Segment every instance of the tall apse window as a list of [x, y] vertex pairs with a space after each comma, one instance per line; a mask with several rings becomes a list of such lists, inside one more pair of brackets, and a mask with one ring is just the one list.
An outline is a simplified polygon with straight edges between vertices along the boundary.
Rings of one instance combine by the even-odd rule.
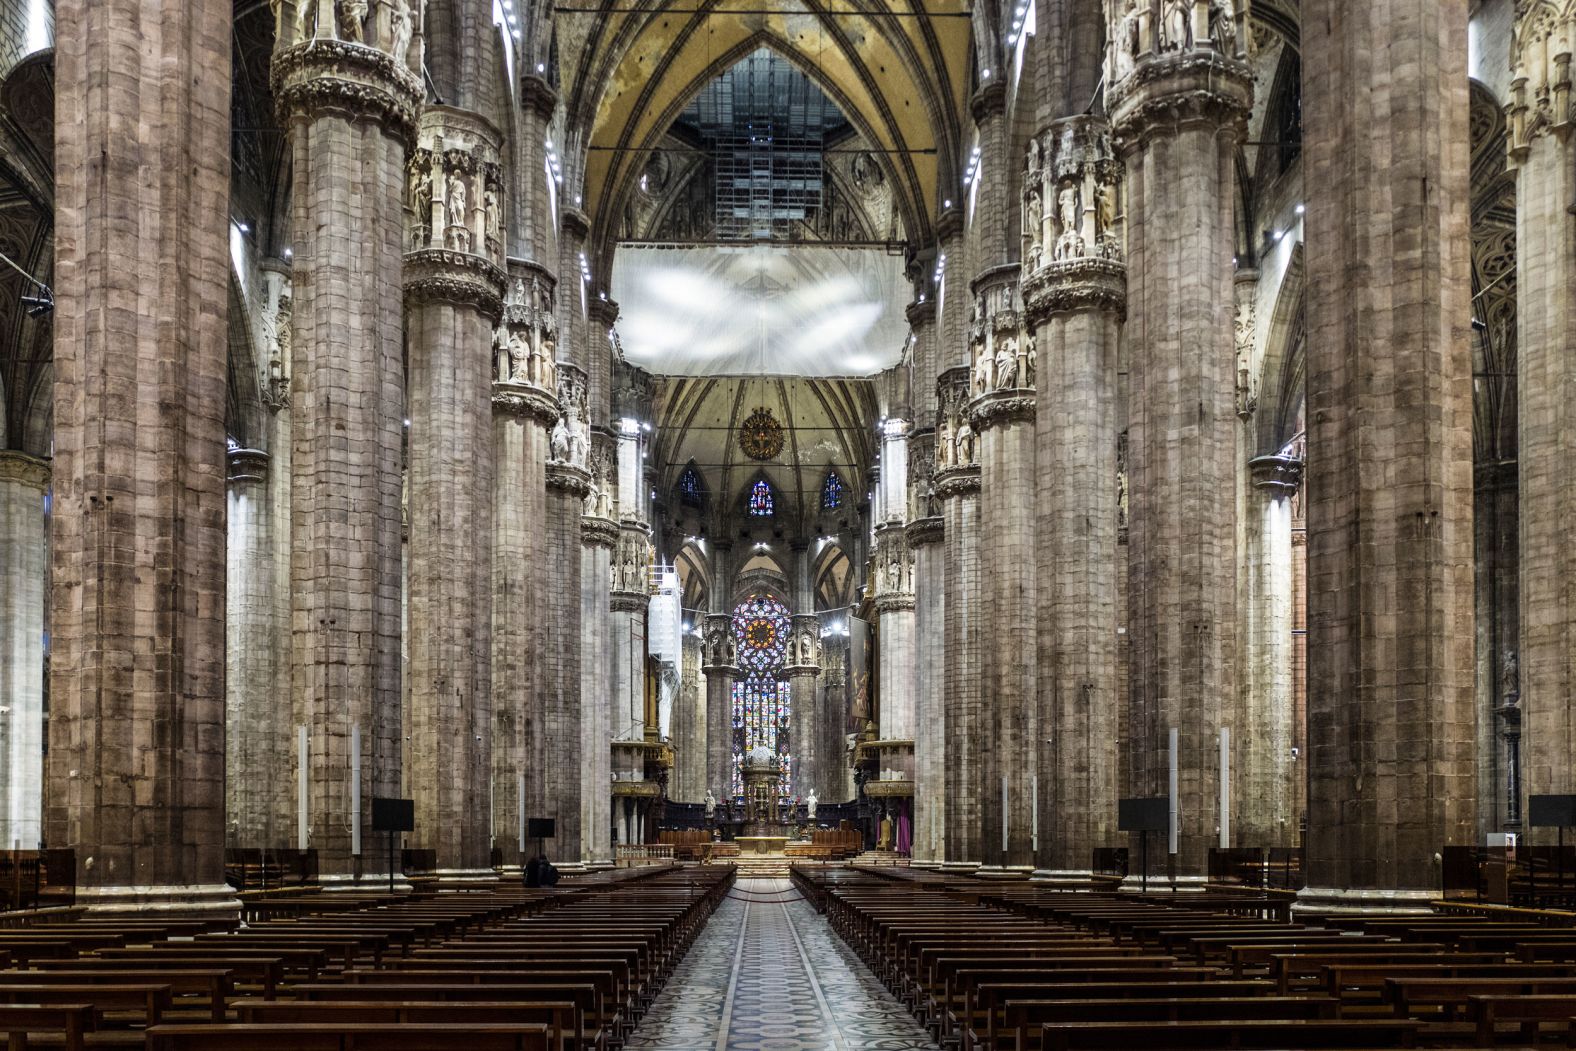
[[789, 732], [791, 714], [789, 686], [781, 679], [792, 622], [788, 609], [773, 597], [759, 593], [739, 604], [734, 611], [733, 626], [737, 646], [740, 677], [733, 686], [733, 797], [742, 803], [743, 787], [739, 767], [746, 752], [762, 744], [776, 756], [782, 771], [781, 789], [785, 799], [791, 782], [791, 756]]
[[821, 504], [823, 510], [836, 510], [842, 506], [844, 489], [843, 483], [835, 470], [828, 473], [823, 486]]
[[748, 511], [751, 516], [762, 517], [771, 517], [774, 513], [774, 497], [771, 487], [767, 481], [760, 479], [755, 482], [751, 489], [748, 504]]

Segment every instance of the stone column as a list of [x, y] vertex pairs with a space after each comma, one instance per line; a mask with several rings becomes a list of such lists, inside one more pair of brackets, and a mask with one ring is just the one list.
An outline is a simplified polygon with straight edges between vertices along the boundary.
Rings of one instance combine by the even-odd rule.
[[983, 645], [986, 612], [980, 548], [980, 471], [977, 457], [979, 441], [968, 414], [970, 369], [960, 367], [943, 372], [937, 386], [941, 410], [938, 426], [935, 486], [944, 525], [944, 594], [943, 619], [946, 661], [942, 715], [945, 739], [951, 743], [945, 767], [944, 865], [964, 870], [980, 866], [985, 855], [982, 830], [985, 819], [993, 716], [987, 702]]
[[929, 459], [934, 433], [916, 437], [913, 449], [923, 458], [917, 461], [911, 456], [910, 485], [926, 494], [911, 505], [911, 513], [925, 512], [906, 526], [906, 541], [913, 553], [915, 609], [914, 620], [916, 673], [915, 785], [912, 856], [915, 863], [933, 865], [942, 861], [947, 759], [961, 744], [947, 741], [944, 724], [946, 660], [944, 633], [945, 575], [944, 527], [941, 510], [931, 479], [933, 464]]
[[1132, 794], [1165, 796], [1169, 777], [1168, 741], [1171, 730], [1179, 731], [1177, 875], [1188, 880], [1205, 876], [1208, 848], [1216, 844], [1219, 783], [1218, 733], [1235, 711], [1236, 645], [1234, 290], [1233, 286], [1235, 155], [1253, 93], [1250, 72], [1238, 58], [1230, 21], [1208, 30], [1199, 17], [1210, 5], [1172, 3], [1157, 21], [1139, 20], [1131, 35], [1118, 36], [1117, 77], [1105, 100], [1126, 173], [1128, 272], [1130, 518], [1129, 573], [1131, 744], [1138, 781]]
[[293, 840], [294, 823], [290, 805], [292, 737], [289, 732], [288, 693], [281, 688], [280, 650], [273, 644], [278, 628], [275, 517], [270, 456], [259, 449], [230, 449], [228, 461], [226, 664], [226, 847], [277, 850]]
[[984, 805], [983, 859], [992, 871], [1032, 869], [1035, 828], [1035, 768], [1038, 734], [1034, 662], [1026, 658], [1035, 651], [1035, 391], [1028, 385], [1033, 336], [1024, 334], [1016, 266], [991, 269], [975, 281], [974, 321], [970, 335], [973, 380], [969, 419], [979, 436], [980, 496], [980, 565], [988, 623], [982, 634], [981, 658], [986, 679], [989, 741], [982, 798]]
[[612, 742], [620, 727], [615, 726], [615, 712], [623, 706], [612, 685], [616, 672], [613, 642], [610, 586], [613, 579], [613, 557], [619, 541], [619, 527], [612, 517], [616, 488], [616, 446], [611, 436], [598, 430], [592, 437], [592, 483], [583, 508], [581, 594], [583, 603], [581, 641], [582, 768], [583, 860], [600, 865], [611, 861], [612, 819]]
[[[1304, 900], [1318, 907], [1343, 904], [1425, 908], [1440, 883], [1434, 857], [1443, 845], [1474, 843], [1473, 583], [1472, 576], [1472, 388], [1470, 355], [1467, 26], [1467, 0], [1335, 0], [1303, 28], [1308, 321], [1309, 823]], [[1534, 558], [1527, 580], [1548, 570]]]
[[1301, 766], [1291, 757], [1297, 738], [1293, 633], [1295, 593], [1293, 576], [1292, 503], [1300, 482], [1303, 464], [1299, 456], [1277, 454], [1254, 458], [1249, 464], [1251, 480], [1243, 529], [1246, 584], [1242, 611], [1242, 711], [1234, 732], [1243, 736], [1233, 749], [1237, 762], [1232, 778], [1233, 809], [1231, 831], [1234, 845], [1249, 847], [1291, 847], [1299, 844], [1296, 780]]
[[826, 727], [824, 710], [819, 693], [821, 665], [820, 620], [815, 614], [795, 614], [792, 619], [792, 632], [784, 673], [789, 683], [792, 718], [790, 744], [795, 763], [790, 794], [806, 800], [813, 791], [819, 800], [832, 798], [831, 786], [824, 776]]
[[0, 778], [0, 850], [36, 849], [43, 837], [44, 632], [49, 570], [49, 518], [45, 507], [51, 472], [47, 463], [19, 452], [5, 451], [0, 452], [0, 534], [6, 541], [0, 551], [0, 702], [0, 755], [4, 760], [4, 774]]
[[626, 520], [621, 526], [612, 568], [610, 665], [612, 672], [612, 737], [616, 740], [643, 740], [648, 730], [655, 735], [657, 728], [645, 725], [645, 684], [647, 645], [646, 618], [650, 600], [649, 584], [650, 544], [646, 527]]
[[1087, 874], [1094, 849], [1115, 845], [1119, 768], [1117, 648], [1123, 601], [1118, 585], [1118, 387], [1121, 328], [1126, 299], [1126, 276], [1120, 214], [1120, 172], [1103, 119], [1074, 117], [1052, 122], [1030, 145], [1024, 189], [1024, 300], [1031, 336], [1027, 382], [1039, 385], [1035, 439], [1038, 482], [1036, 530], [1038, 675], [1036, 684], [1039, 725], [1035, 746], [1040, 816], [1036, 864], [1042, 876]]
[[703, 645], [701, 636], [690, 630], [682, 638], [681, 688], [673, 709], [671, 736], [674, 746], [674, 766], [669, 794], [676, 801], [695, 803], [704, 801], [707, 790], [707, 745], [708, 741], [706, 677], [701, 670]]
[[[401, 506], [405, 363], [402, 310], [406, 167], [423, 91], [408, 33], [379, 17], [362, 26], [332, 25], [326, 3], [286, 19], [271, 73], [274, 93], [290, 135], [293, 215], [291, 584], [293, 640], [291, 678], [295, 723], [307, 726], [309, 845], [318, 851], [319, 871], [330, 883], [357, 875], [382, 879], [384, 852], [364, 842], [371, 797], [399, 795], [401, 785]], [[411, 209], [441, 227], [447, 203], [416, 181]], [[338, 31], [366, 42], [334, 39]], [[365, 865], [352, 857], [367, 850]]]
[[529, 848], [524, 835], [525, 819], [550, 815], [528, 809], [528, 800], [542, 801], [544, 768], [533, 762], [542, 741], [548, 646], [548, 494], [546, 476], [550, 429], [560, 420], [552, 334], [556, 332], [550, 275], [533, 264], [512, 259], [492, 389], [494, 470], [491, 598], [492, 604], [491, 659], [493, 708], [493, 839], [508, 866], [521, 862], [518, 853]]
[[875, 609], [879, 622], [880, 739], [884, 741], [913, 741], [915, 729], [917, 677], [915, 643], [915, 601], [912, 557], [906, 543], [902, 521], [900, 517], [876, 528], [875, 575]]
[[585, 504], [593, 483], [589, 463], [589, 431], [582, 422], [585, 391], [583, 372], [567, 363], [559, 363], [557, 375], [561, 414], [549, 434], [549, 460], [546, 470], [547, 506], [545, 595], [541, 604], [545, 628], [541, 659], [543, 679], [539, 727], [526, 740], [527, 769], [540, 772], [537, 778], [527, 778], [528, 815], [556, 819], [556, 839], [546, 846], [551, 859], [577, 867], [584, 859], [582, 802], [584, 765], [582, 656], [585, 597], [583, 526]]
[[178, 5], [144, 0], [61, 0], [55, 5], [56, 171], [54, 411], [50, 705], [46, 837], [50, 846], [75, 850], [78, 906], [132, 910], [148, 906], [234, 914], [236, 905], [223, 881], [224, 807], [225, 428], [232, 4], [210, 0]]
[[418, 215], [404, 270], [408, 364], [409, 543], [405, 791], [415, 802], [416, 826], [411, 845], [436, 850], [438, 872], [450, 877], [490, 876], [494, 827], [492, 659], [492, 614], [494, 486], [493, 385], [497, 375], [495, 331], [503, 313], [501, 133], [478, 114], [446, 106], [430, 106], [422, 113], [411, 169], [413, 201], [424, 200], [422, 187], [429, 187], [433, 201], [425, 230]]
[[[1576, 509], [1576, 480], [1570, 467], [1569, 436], [1576, 425], [1576, 408], [1570, 396], [1576, 372], [1570, 349], [1576, 340], [1576, 306], [1569, 292], [1576, 274], [1576, 219], [1568, 209], [1576, 195], [1576, 143], [1572, 137], [1572, 52], [1576, 39], [1576, 17], [1543, 4], [1526, 6], [1516, 28], [1509, 135], [1510, 162], [1516, 181], [1517, 253], [1517, 332], [1520, 500], [1520, 666], [1498, 690], [1503, 708], [1520, 703], [1520, 759], [1525, 794], [1576, 792], [1573, 764], [1576, 759], [1576, 610], [1568, 588], [1576, 563], [1568, 534]], [[1501, 734], [1513, 729], [1514, 712], [1501, 717]], [[1519, 688], [1518, 702], [1506, 699]]]
[[704, 653], [702, 670], [706, 680], [707, 768], [707, 785], [720, 801], [731, 798], [734, 772], [733, 693], [734, 682], [738, 674], [736, 641], [734, 637], [732, 615], [724, 613], [706, 615], [704, 627]]

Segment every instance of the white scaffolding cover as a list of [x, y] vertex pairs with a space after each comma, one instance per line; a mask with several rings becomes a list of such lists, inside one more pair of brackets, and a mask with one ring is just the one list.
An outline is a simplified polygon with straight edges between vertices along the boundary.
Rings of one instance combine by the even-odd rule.
[[870, 376], [900, 362], [909, 331], [905, 312], [910, 295], [901, 257], [880, 249], [761, 244], [733, 246], [618, 246], [613, 270], [612, 297], [619, 305], [618, 331], [627, 360], [658, 375], [711, 375]]

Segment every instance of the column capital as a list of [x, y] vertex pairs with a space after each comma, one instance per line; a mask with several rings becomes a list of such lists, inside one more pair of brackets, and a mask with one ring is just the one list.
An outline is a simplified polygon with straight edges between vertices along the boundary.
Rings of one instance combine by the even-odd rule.
[[615, 301], [598, 297], [589, 301], [587, 305], [587, 314], [589, 319], [605, 328], [611, 327], [617, 321], [619, 314], [619, 307]]
[[558, 104], [559, 96], [546, 79], [533, 73], [526, 73], [521, 76], [521, 103], [531, 110], [543, 121], [551, 120]]
[[42, 491], [48, 488], [51, 477], [51, 466], [49, 462], [15, 450], [0, 450], [0, 482], [4, 482], [28, 485]]
[[1037, 326], [1055, 315], [1085, 312], [1104, 312], [1121, 319], [1126, 316], [1126, 265], [1119, 261], [1095, 257], [1084, 257], [1049, 263], [1034, 270], [1023, 282], [1026, 320], [1030, 326]]
[[1172, 133], [1193, 124], [1242, 132], [1252, 104], [1252, 75], [1246, 64], [1212, 50], [1181, 50], [1158, 54], [1141, 61], [1130, 75], [1114, 86], [1106, 99], [1117, 150], [1123, 157], [1140, 148], [1154, 135]]
[[975, 92], [970, 100], [971, 116], [978, 126], [993, 118], [998, 118], [1004, 115], [1006, 106], [1007, 86], [1005, 79], [998, 78], [984, 82]]
[[1034, 389], [1015, 388], [991, 391], [975, 399], [970, 405], [970, 418], [976, 431], [983, 431], [992, 427], [1017, 422], [1033, 422], [1036, 417], [1037, 398]]
[[980, 492], [980, 468], [976, 463], [941, 470], [936, 476], [936, 486], [938, 497], [943, 500], [974, 494]]
[[1023, 191], [1024, 297], [1027, 304], [1030, 293], [1029, 276], [1052, 271], [1035, 282], [1043, 303], [1045, 287], [1072, 289], [1074, 301], [1088, 300], [1095, 309], [1111, 301], [1111, 275], [1123, 276], [1124, 239], [1119, 204], [1123, 167], [1115, 152], [1108, 123], [1102, 116], [1080, 115], [1051, 122], [1029, 141]]
[[916, 301], [908, 304], [905, 311], [907, 320], [911, 328], [916, 328], [935, 323], [937, 308], [935, 300], [927, 298], [923, 301]]
[[338, 114], [351, 121], [373, 120], [411, 146], [415, 140], [418, 110], [425, 93], [418, 77], [389, 53], [361, 44], [320, 37], [276, 51], [269, 77], [282, 123]]
[[737, 646], [733, 631], [733, 617], [726, 613], [715, 613], [706, 615], [704, 623], [702, 671], [709, 677], [716, 676], [737, 675], [739, 671], [737, 664]]
[[591, 473], [583, 467], [568, 462], [558, 461], [549, 461], [546, 467], [546, 485], [549, 491], [558, 491], [583, 500], [590, 491], [591, 483]]
[[604, 547], [611, 550], [616, 547], [619, 534], [618, 524], [609, 519], [592, 516], [581, 516], [581, 538], [584, 545], [592, 547]]
[[907, 525], [905, 530], [907, 542], [911, 548], [918, 548], [943, 542], [945, 533], [944, 519], [938, 515], [915, 520]]
[[649, 606], [650, 596], [644, 593], [636, 593], [613, 591], [610, 597], [610, 611], [614, 613], [638, 613], [645, 612]]
[[591, 227], [590, 219], [585, 212], [577, 208], [565, 206], [560, 209], [560, 219], [565, 235], [583, 241], [589, 235]]
[[502, 415], [532, 420], [550, 428], [560, 419], [561, 412], [557, 398], [551, 392], [527, 383], [495, 382], [492, 388], [492, 402], [495, 416]]
[[1300, 486], [1305, 463], [1301, 458], [1279, 454], [1254, 457], [1248, 465], [1254, 487], [1268, 492], [1276, 498], [1293, 496]]
[[1576, 39], [1576, 16], [1566, 4], [1558, 13], [1551, 5], [1518, 0], [1511, 52], [1512, 77], [1509, 103], [1506, 108], [1508, 119], [1507, 149], [1513, 166], [1518, 166], [1526, 157], [1534, 139], [1550, 133], [1569, 129], [1572, 120], [1571, 65], [1573, 43]]
[[503, 317], [504, 271], [488, 259], [466, 251], [424, 248], [406, 254], [403, 275], [404, 297], [407, 307], [438, 302], [476, 309], [495, 324]]
[[[245, 448], [234, 448], [227, 451], [227, 481], [232, 485], [267, 482], [270, 458], [268, 453], [261, 450]], [[0, 460], [0, 476], [3, 476], [3, 460]]]

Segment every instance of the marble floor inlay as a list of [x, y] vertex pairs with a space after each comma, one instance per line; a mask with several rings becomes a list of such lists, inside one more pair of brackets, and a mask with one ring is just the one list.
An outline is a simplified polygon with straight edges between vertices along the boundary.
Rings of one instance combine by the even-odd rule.
[[935, 1051], [937, 1045], [834, 933], [820, 915], [783, 879], [740, 879], [728, 900], [719, 908], [627, 1044], [627, 1051]]

